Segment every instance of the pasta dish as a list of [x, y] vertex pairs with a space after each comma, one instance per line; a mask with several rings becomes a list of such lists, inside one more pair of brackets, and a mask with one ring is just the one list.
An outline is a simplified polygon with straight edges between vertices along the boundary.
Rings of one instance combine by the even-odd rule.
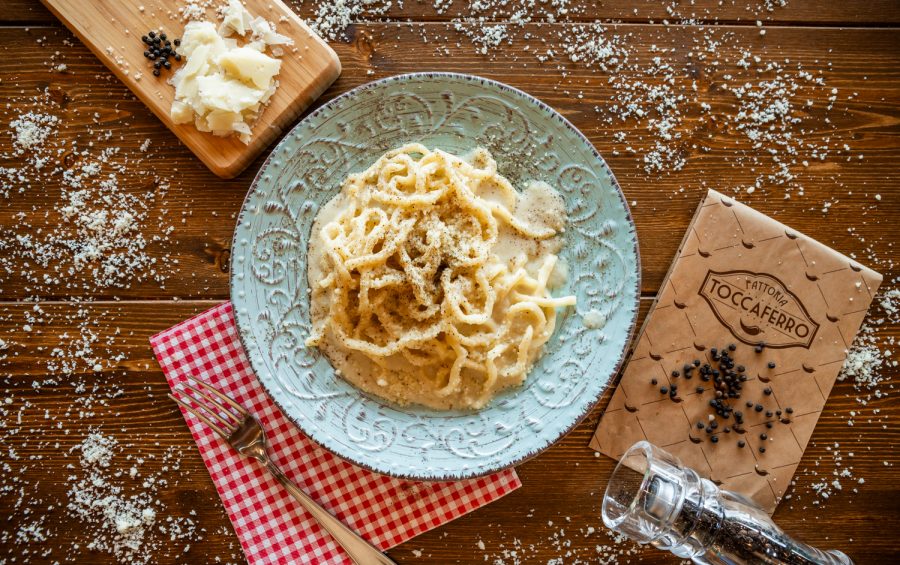
[[497, 164], [488, 151], [480, 148], [463, 158], [413, 142], [385, 154], [363, 172], [349, 175], [340, 192], [318, 212], [310, 237], [308, 280], [311, 291], [312, 330], [306, 344], [321, 348], [342, 377], [363, 390], [400, 404], [416, 403], [438, 409], [475, 409], [483, 407], [499, 389], [520, 385], [555, 329], [557, 309], [575, 304], [575, 296], [553, 297], [550, 291], [565, 279], [565, 266], [556, 260], [566, 216], [562, 198], [546, 183], [532, 182], [520, 193], [497, 170]]

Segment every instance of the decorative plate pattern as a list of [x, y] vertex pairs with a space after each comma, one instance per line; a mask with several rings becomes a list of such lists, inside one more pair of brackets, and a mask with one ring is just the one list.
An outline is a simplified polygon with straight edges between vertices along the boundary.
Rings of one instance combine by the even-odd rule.
[[[486, 474], [521, 462], [545, 449], [571, 429], [590, 411], [619, 367], [634, 327], [639, 297], [639, 258], [635, 230], [626, 202], [611, 172], [589, 141], [558, 113], [521, 91], [480, 77], [442, 73], [425, 73], [398, 76], [361, 86], [331, 101], [298, 124], [273, 151], [251, 187], [238, 220], [233, 241], [231, 291], [237, 324], [246, 353], [261, 383], [284, 412], [312, 439], [340, 456], [371, 470], [404, 478], [428, 480], [460, 479]], [[411, 140], [459, 154], [483, 145], [495, 156], [501, 173], [519, 187], [527, 180], [544, 180], [563, 194], [570, 215], [561, 256], [569, 264], [568, 288], [558, 293], [576, 293], [578, 305], [561, 313], [556, 333], [521, 388], [501, 392], [487, 407], [477, 412], [439, 412], [424, 408], [395, 406], [360, 391], [337, 376], [324, 354], [303, 344], [310, 326], [306, 257], [311, 225], [319, 208], [336, 194], [348, 173], [362, 171], [383, 153]]]

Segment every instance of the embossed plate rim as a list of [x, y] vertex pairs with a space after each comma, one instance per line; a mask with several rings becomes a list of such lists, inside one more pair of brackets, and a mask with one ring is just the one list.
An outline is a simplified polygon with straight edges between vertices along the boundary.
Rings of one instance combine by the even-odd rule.
[[[622, 347], [606, 381], [598, 390], [595, 398], [585, 403], [583, 412], [573, 416], [571, 424], [561, 429], [555, 437], [546, 438], [546, 443], [498, 466], [463, 467], [462, 471], [438, 470], [446, 475], [431, 475], [401, 472], [394, 468], [376, 466], [359, 457], [337, 451], [325, 443], [300, 422], [306, 418], [296, 418], [280, 401], [260, 377], [255, 358], [248, 346], [248, 340], [257, 340], [244, 325], [237, 307], [234, 314], [238, 336], [253, 370], [265, 391], [291, 422], [319, 445], [350, 463], [372, 471], [408, 480], [456, 480], [479, 477], [518, 465], [543, 452], [568, 434], [590, 414], [600, 401], [627, 357], [629, 347], [635, 333], [640, 301], [641, 275], [641, 259], [636, 229], [627, 200], [615, 176], [601, 155], [587, 137], [562, 115], [547, 104], [519, 89], [494, 80], [474, 75], [446, 72], [419, 72], [392, 76], [358, 86], [336, 97], [313, 111], [291, 129], [269, 154], [257, 173], [243, 201], [232, 240], [232, 250], [237, 249], [237, 239], [251, 199], [257, 197], [256, 192], [268, 169], [285, 144], [293, 138], [296, 130], [306, 125], [308, 120], [312, 120], [368, 90], [380, 88], [395, 82], [446, 80], [452, 85], [454, 81], [464, 81], [510, 93], [515, 97], [535, 106], [550, 119], [556, 119], [582, 142], [608, 178], [623, 209], [635, 263], [633, 293], [634, 303], [621, 305], [630, 308], [631, 317]], [[236, 263], [232, 256], [230, 283], [231, 298], [234, 304], [237, 275]], [[361, 392], [358, 393], [397, 410], [396, 406]], [[273, 372], [265, 367], [266, 372]]]

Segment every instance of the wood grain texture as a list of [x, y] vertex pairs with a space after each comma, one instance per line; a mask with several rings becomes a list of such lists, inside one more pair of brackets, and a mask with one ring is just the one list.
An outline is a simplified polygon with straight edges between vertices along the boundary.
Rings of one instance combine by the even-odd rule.
[[[342, 76], [317, 104], [375, 78], [428, 69], [478, 73], [519, 87], [554, 107], [584, 132], [606, 158], [630, 202], [640, 238], [644, 293], [656, 292], [706, 185], [730, 194], [730, 188], [754, 182], [756, 171], [733, 160], [748, 142], [725, 124], [697, 129], [683, 147], [688, 163], [682, 171], [662, 175], [646, 173], [642, 157], [654, 142], [643, 124], [631, 121], [606, 123], [596, 108], [605, 111], [617, 95], [603, 72], [576, 66], [567, 67], [565, 79], [555, 63], [540, 64], [524, 51], [525, 41], [516, 41], [509, 49], [511, 58], [486, 58], [465, 45], [451, 48], [450, 56], [422, 49], [422, 34], [432, 37], [445, 27], [438, 24], [417, 25], [377, 24], [357, 29], [353, 42], [334, 44], [346, 69]], [[69, 33], [53, 28], [30, 29], [0, 29], [0, 97], [12, 103], [0, 115], [7, 122], [20, 111], [34, 107], [31, 96], [46, 89], [58, 103], [48, 108], [69, 126], [60, 131], [61, 139], [87, 144], [92, 136], [106, 131], [123, 152], [143, 157], [137, 147], [150, 138], [152, 164], [139, 165], [121, 184], [126, 190], [140, 192], [148, 188], [147, 171], [159, 170], [173, 179], [163, 207], [174, 229], [170, 244], [150, 248], [156, 256], [172, 255], [180, 261], [163, 288], [149, 281], [113, 291], [100, 289], [85, 292], [95, 297], [150, 298], [172, 297], [227, 298], [227, 258], [235, 216], [263, 157], [234, 181], [218, 180], [177, 143], [160, 123], [80, 45], [65, 46]], [[862, 261], [869, 248], [889, 244], [893, 218], [900, 212], [897, 162], [900, 152], [900, 36], [890, 29], [849, 30], [778, 28], [761, 39], [754, 29], [730, 28], [744, 42], [764, 46], [771, 59], [798, 61], [811, 73], [827, 72], [828, 84], [806, 92], [813, 102], [803, 134], [811, 139], [826, 139], [838, 149], [826, 160], [799, 171], [807, 195], [785, 204], [781, 189], [741, 196], [743, 202]], [[43, 213], [58, 197], [61, 186], [59, 178], [49, 181], [42, 190], [13, 195], [0, 210], [0, 224], [8, 225], [24, 212], [36, 230], [55, 225], [57, 218]], [[693, 31], [683, 28], [661, 30], [658, 26], [625, 26], [637, 60], [652, 58], [651, 45], [681, 45], [693, 41]], [[734, 96], [716, 86], [725, 72], [699, 68], [697, 77], [705, 99], [724, 113], [736, 112]], [[34, 295], [33, 286], [18, 273], [4, 274], [3, 295], [8, 300]], [[825, 106], [834, 86], [842, 93], [858, 93], [851, 101], [841, 98], [825, 123]], [[58, 50], [69, 69], [63, 74], [50, 72], [44, 63]], [[685, 126], [690, 131], [700, 109], [690, 107]], [[11, 137], [0, 135], [0, 153], [10, 150]], [[452, 46], [459, 37], [448, 31], [439, 32]], [[890, 279], [894, 269], [868, 264]], [[69, 295], [67, 288], [41, 295], [50, 298]], [[821, 212], [825, 200], [835, 200], [827, 215]], [[613, 139], [617, 132], [628, 134], [624, 143]], [[694, 142], [703, 142], [709, 150], [693, 149]], [[845, 142], [852, 151], [839, 149]]]
[[[97, 329], [103, 337], [117, 333], [122, 337], [109, 350], [109, 357], [122, 354], [127, 358], [97, 374], [86, 368], [59, 385], [44, 385], [36, 392], [31, 383], [49, 376], [44, 368], [48, 356], [38, 348], [55, 346], [78, 331], [76, 306], [60, 303], [43, 305], [49, 322], [28, 334], [20, 330], [30, 305], [0, 303], [0, 335], [10, 343], [10, 361], [4, 365], [0, 385], [13, 403], [6, 409], [22, 413], [21, 430], [46, 430], [38, 437], [25, 433], [6, 438], [3, 449], [13, 448], [21, 459], [7, 462], [24, 478], [30, 495], [48, 504], [65, 504], [69, 464], [77, 464], [77, 455], [70, 452], [96, 427], [117, 438], [129, 454], [146, 458], [145, 474], [161, 467], [165, 453], [174, 448], [181, 455], [181, 470], [168, 476], [173, 488], [161, 490], [159, 498], [172, 515], [183, 515], [194, 509], [208, 534], [184, 556], [161, 555], [158, 563], [213, 563], [216, 557], [239, 563], [241, 559], [229, 523], [177, 407], [166, 398], [167, 386], [148, 346], [148, 337], [216, 304], [211, 301], [169, 302], [135, 302], [89, 304], [90, 317], [106, 320]], [[836, 547], [847, 551], [859, 563], [887, 563], [897, 550], [896, 541], [883, 533], [900, 525], [900, 515], [895, 502], [900, 493], [895, 467], [900, 464], [900, 435], [893, 423], [900, 415], [900, 405], [892, 396], [876, 400], [861, 408], [849, 383], [839, 383], [832, 393], [801, 464], [791, 499], [781, 504], [774, 519], [791, 534], [820, 547]], [[615, 463], [606, 457], [597, 457], [586, 447], [610, 394], [609, 390], [597, 408], [570, 435], [549, 450], [518, 468], [524, 487], [497, 502], [413, 540], [389, 552], [400, 563], [484, 563], [484, 554], [497, 558], [518, 539], [522, 563], [543, 563], [571, 552], [569, 563], [577, 556], [591, 563], [597, 545], [613, 545], [603, 528], [599, 513], [602, 491]], [[866, 478], [863, 486], [844, 479], [845, 490], [818, 507], [810, 484], [832, 478], [834, 445], [839, 443], [845, 466], [852, 466], [854, 476]], [[75, 404], [71, 382], [78, 381], [122, 389], [122, 394], [92, 406], [88, 416], [61, 416]], [[53, 537], [54, 557], [73, 543], [86, 544], [92, 532], [74, 522]], [[0, 530], [13, 529], [27, 517], [18, 509], [4, 512]], [[106, 555], [84, 551], [74, 553], [76, 563], [113, 563]], [[674, 561], [662, 552], [641, 550], [641, 562], [669, 563]], [[0, 508], [13, 508], [19, 492], [0, 493]], [[17, 553], [23, 546], [0, 544], [0, 558]], [[881, 337], [900, 339], [900, 328], [885, 328]], [[52, 422], [63, 420], [62, 430], [46, 425], [48, 410]], [[853, 428], [846, 425], [850, 411], [858, 411]], [[652, 302], [646, 298], [641, 304], [641, 321]], [[57, 511], [53, 520], [67, 520], [65, 512]], [[29, 457], [43, 455], [39, 465]], [[486, 550], [476, 547], [481, 539]]]
[[[166, 283], [136, 283], [124, 289], [98, 290], [81, 274], [60, 286], [44, 289], [16, 270], [0, 274], [0, 337], [10, 344], [0, 365], [0, 398], [12, 398], [11, 409], [22, 415], [21, 434], [0, 430], [0, 464], [9, 464], [4, 477], [22, 477], [23, 506], [18, 489], [0, 491], [0, 559], [35, 562], [114, 563], [109, 556], [83, 549], [93, 532], [59, 508], [48, 514], [56, 535], [44, 544], [18, 545], [13, 538], [18, 524], [67, 500], [66, 479], [78, 459], [71, 451], [92, 428], [117, 437], [128, 456], [146, 456], [146, 473], [160, 471], [166, 451], [180, 452], [181, 466], [159, 498], [173, 516], [195, 511], [205, 534], [185, 555], [176, 543], [153, 557], [157, 563], [243, 563], [242, 553], [178, 409], [165, 398], [166, 384], [149, 348], [148, 337], [228, 298], [227, 271], [234, 217], [263, 156], [233, 181], [220, 181], [174, 139], [165, 127], [35, 0], [5, 0], [0, 15], [0, 120], [5, 124], [22, 111], [45, 108], [63, 119], [60, 140], [97, 150], [117, 146], [134, 161], [119, 185], [127, 192], [154, 190], [153, 171], [171, 179], [168, 195], [152, 209], [148, 235], [173, 225], [169, 243], [150, 245], [153, 257], [173, 259]], [[778, 190], [741, 198], [748, 204], [866, 263], [875, 254], [887, 282], [897, 277], [900, 198], [900, 34], [900, 3], [893, 0], [850, 1], [793, 0], [761, 17], [739, 0], [695, 0], [676, 4], [682, 16], [739, 25], [716, 27], [772, 60], [800, 62], [809, 72], [826, 76], [828, 85], [803, 92], [813, 103], [803, 137], [851, 147], [801, 172], [806, 196], [785, 202]], [[604, 121], [604, 112], [617, 95], [606, 73], [557, 60], [541, 64], [525, 48], [523, 36], [558, 37], [580, 29], [574, 24], [532, 24], [512, 28], [512, 42], [493, 58], [477, 54], [470, 41], [443, 23], [467, 10], [468, 0], [455, 0], [446, 14], [436, 14], [430, 1], [409, 0], [350, 28], [342, 41], [334, 43], [345, 71], [317, 105], [367, 81], [399, 73], [435, 69], [481, 74], [524, 89], [559, 110], [587, 135], [609, 162], [633, 207], [643, 257], [643, 319], [706, 185], [722, 190], [751, 181], [756, 173], [735, 160], [745, 143], [728, 123], [699, 127], [699, 110], [690, 108], [684, 122], [693, 135], [681, 148], [689, 159], [684, 170], [666, 175], [647, 175], [641, 159], [653, 142], [642, 123]], [[839, 383], [832, 393], [798, 471], [791, 499], [781, 504], [774, 518], [786, 531], [813, 545], [843, 549], [858, 563], [891, 563], [900, 549], [892, 533], [900, 526], [898, 456], [900, 403], [892, 393], [861, 406], [850, 383]], [[491, 562], [514, 549], [522, 563], [597, 562], [597, 545], [626, 550], [631, 546], [613, 544], [601, 525], [599, 500], [614, 463], [586, 448], [610, 392], [599, 405], [565, 440], [517, 469], [525, 487], [499, 501], [390, 551], [398, 563], [473, 564]], [[635, 60], [650, 61], [653, 45], [673, 47], [685, 55], [698, 30], [660, 23], [669, 4], [648, 0], [574, 0], [571, 21], [621, 20], [614, 33], [626, 34]], [[64, 186], [56, 179], [0, 200], [0, 238], [52, 229], [58, 220], [50, 211]], [[103, 319], [93, 330], [114, 341], [97, 349], [105, 359], [124, 357], [97, 374], [86, 363], [65, 380], [48, 367], [49, 352], [78, 335], [82, 319]], [[727, 70], [697, 64], [690, 67], [705, 101], [728, 116], [736, 112], [733, 96], [719, 88]], [[833, 479], [835, 448], [865, 485], [842, 480], [844, 490], [818, 506], [810, 485]], [[22, 328], [33, 305], [22, 301], [37, 294], [46, 299], [77, 297], [109, 300], [88, 304], [44, 302], [47, 320], [26, 333]], [[75, 382], [118, 393], [86, 409], [76, 403]], [[676, 563], [670, 555], [644, 548], [619, 562]], [[291, 0], [301, 17], [313, 16], [316, 2]], [[900, 339], [900, 328], [886, 325], [878, 329], [883, 340]], [[827, 99], [835, 86], [841, 94], [825, 123]], [[66, 170], [79, 164], [66, 152], [54, 164]], [[0, 153], [10, 152], [11, 137], [0, 134]], [[766, 21], [767, 35], [759, 36], [755, 19]], [[628, 141], [618, 143], [612, 136], [624, 130]], [[50, 69], [59, 62], [68, 66], [63, 74]], [[896, 366], [883, 372], [892, 379], [899, 377]], [[827, 215], [821, 211], [825, 201], [833, 202]], [[137, 149], [149, 138], [150, 152]], [[60, 382], [34, 387], [49, 378]], [[35, 98], [53, 100], [46, 108]], [[12, 447], [20, 459], [7, 457]]]
[[[659, 22], [665, 19], [676, 21], [683, 18], [690, 18], [701, 22], [754, 24], [757, 19], [777, 25], [791, 24], [844, 25], [879, 25], [900, 23], [900, 5], [893, 0], [850, 0], [846, 2], [823, 2], [819, 0], [788, 0], [784, 6], [767, 9], [763, 0], [742, 1], [738, 0], [704, 0], [660, 2], [656, 0], [574, 0], [568, 3], [569, 11], [561, 21], [617, 21], [639, 23]], [[379, 8], [388, 2], [374, 2], [373, 6], [360, 14], [359, 20], [446, 21], [471, 15], [471, 0], [456, 0], [440, 13], [435, 9], [433, 0], [407, 0], [392, 3], [387, 12]], [[5, 0], [3, 21], [36, 24], [54, 23], [52, 14], [32, 0]], [[317, 6], [325, 4], [322, 0], [285, 0], [300, 17], [314, 19], [317, 14]], [[510, 2], [508, 8], [482, 13], [490, 19], [502, 20], [512, 14], [522, 2]], [[552, 9], [541, 8], [533, 10], [533, 21], [547, 21]], [[666, 8], [673, 6], [675, 16]]]
[[315, 100], [328, 88], [340, 74], [341, 64], [333, 50], [280, 0], [249, 0], [244, 3], [254, 17], [261, 16], [278, 24], [278, 32], [294, 40], [292, 47], [286, 47], [277, 79], [280, 85], [252, 127], [252, 137], [246, 145], [235, 136], [219, 137], [197, 130], [194, 124], [175, 124], [169, 114], [175, 93], [165, 80], [182, 65], [173, 61], [173, 69], [156, 78], [151, 73], [151, 66], [143, 54], [145, 46], [140, 37], [157, 25], [147, 22], [159, 22], [171, 38], [181, 37], [185, 25], [178, 19], [169, 18], [176, 4], [159, 0], [92, 0], [88, 10], [82, 0], [42, 0], [49, 10], [67, 26], [95, 56], [145, 104], [155, 116], [219, 177], [232, 178], [241, 172]]

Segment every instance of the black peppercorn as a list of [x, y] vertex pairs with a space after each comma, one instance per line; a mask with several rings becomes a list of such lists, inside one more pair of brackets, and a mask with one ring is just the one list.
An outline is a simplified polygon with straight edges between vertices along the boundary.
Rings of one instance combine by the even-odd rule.
[[671, 372], [671, 376], [674, 378], [676, 378], [678, 377], [680, 373], [676, 370], [674, 370]]
[[651, 385], [655, 385], [654, 386], [658, 384], [658, 380], [655, 378], [654, 378], [650, 380]]
[[696, 426], [699, 429], [703, 429], [705, 427], [703, 423], [702, 422], [698, 422], [697, 421]]
[[710, 440], [713, 443], [718, 443], [719, 438], [717, 437], [719, 436], [712, 436]]
[[735, 351], [736, 349], [736, 344], [733, 343], [728, 345], [728, 349], [731, 351]]
[[766, 449], [765, 447], [761, 446], [759, 448], [759, 452], [761, 453], [765, 453]]
[[664, 386], [662, 387], [660, 387], [660, 391], [663, 395], [664, 394], [668, 393], [668, 388]]
[[759, 437], [760, 437], [761, 440], [765, 440], [768, 439], [767, 434], [765, 433], [761, 433]]
[[[168, 40], [167, 34], [160, 32], [158, 35], [154, 30], [141, 37], [142, 41], [149, 47], [144, 53], [144, 57], [154, 62], [153, 67], [153, 76], [160, 76], [161, 69], [171, 69], [172, 63], [168, 60], [173, 57], [177, 61], [181, 61], [181, 56], [175, 53], [172, 40]], [[180, 39], [174, 39], [174, 45], [180, 45]]]
[[180, 46], [181, 42], [182, 41], [178, 38], [177, 38], [173, 40], [175, 46]]
[[705, 389], [702, 387], [699, 386], [695, 389], [697, 393], [703, 393]]
[[745, 447], [746, 444], [744, 440], [739, 440], [737, 443], [738, 447], [742, 448]]
[[790, 407], [786, 407], [785, 410], [786, 413], [791, 414], [793, 413], [793, 409]]
[[774, 361], [770, 361], [767, 365], [769, 369], [773, 369], [776, 368], [776, 365]]
[[754, 408], [756, 412], [762, 412], [763, 410], [763, 406], [760, 404], [756, 404], [756, 405]]

